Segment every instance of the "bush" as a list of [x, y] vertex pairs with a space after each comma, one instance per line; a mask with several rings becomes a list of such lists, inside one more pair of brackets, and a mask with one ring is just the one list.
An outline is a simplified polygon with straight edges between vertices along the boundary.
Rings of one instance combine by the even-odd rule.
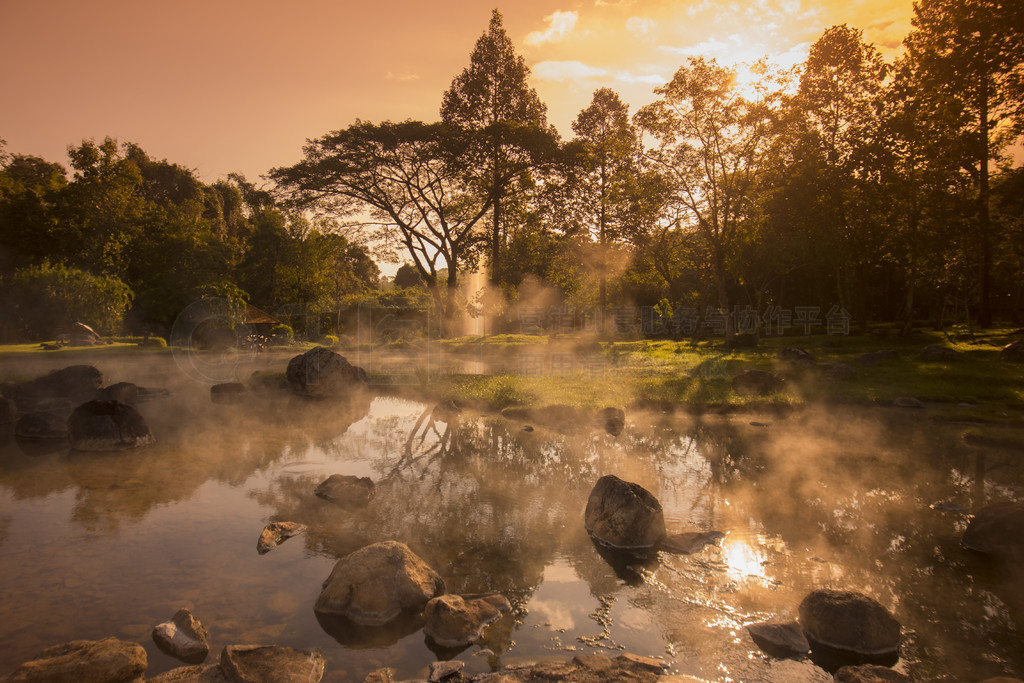
[[121, 327], [124, 314], [133, 299], [133, 293], [125, 284], [116, 278], [92, 274], [78, 269], [46, 263], [21, 269], [4, 278], [2, 283], [4, 316], [3, 325], [4, 336], [23, 339], [52, 339], [58, 334], [69, 332], [75, 322], [84, 322], [102, 335], [111, 335]]
[[108, 340], [115, 343], [136, 344], [140, 346], [156, 348], [167, 348], [167, 342], [164, 338], [156, 336], [143, 337], [141, 336], [124, 336], [120, 337], [113, 337]]
[[290, 326], [283, 324], [278, 324], [271, 328], [271, 342], [275, 344], [291, 344], [294, 340], [294, 331]]
[[322, 340], [320, 341], [320, 345], [329, 348], [331, 348], [337, 345], [339, 340], [337, 336], [328, 334], [324, 336]]

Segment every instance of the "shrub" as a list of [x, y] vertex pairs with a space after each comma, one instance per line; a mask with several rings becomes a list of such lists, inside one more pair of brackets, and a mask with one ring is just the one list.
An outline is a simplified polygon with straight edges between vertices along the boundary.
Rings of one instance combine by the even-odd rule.
[[320, 345], [329, 348], [331, 348], [337, 345], [339, 340], [337, 336], [328, 334], [324, 336], [322, 340], [320, 341]]
[[278, 324], [271, 328], [271, 335], [272, 343], [281, 344], [291, 344], [294, 340], [294, 331], [290, 326], [283, 324]]

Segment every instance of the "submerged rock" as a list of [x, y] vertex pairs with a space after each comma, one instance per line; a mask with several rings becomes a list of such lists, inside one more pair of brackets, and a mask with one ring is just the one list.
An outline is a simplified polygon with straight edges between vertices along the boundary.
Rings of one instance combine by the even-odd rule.
[[822, 589], [813, 591], [804, 598], [798, 609], [800, 622], [813, 650], [819, 644], [840, 652], [871, 657], [881, 657], [897, 653], [901, 638], [901, 628], [899, 623], [881, 604], [869, 597], [856, 592]]
[[354, 391], [365, 389], [369, 381], [364, 370], [349, 363], [343, 356], [323, 347], [316, 347], [303, 354], [293, 357], [288, 364], [286, 372], [286, 380], [293, 391], [301, 395], [316, 398], [343, 398], [348, 396]]
[[674, 554], [693, 554], [701, 551], [705, 546], [715, 544], [720, 540], [725, 537], [725, 533], [717, 531], [707, 532], [689, 532], [667, 535], [661, 542], [659, 546], [660, 550]]
[[162, 651], [171, 656], [189, 663], [197, 664], [205, 660], [210, 651], [206, 639], [208, 634], [207, 630], [192, 614], [187, 608], [181, 608], [170, 621], [160, 624], [153, 629], [152, 636], [154, 641]]
[[810, 649], [810, 645], [800, 624], [795, 621], [788, 622], [766, 622], [747, 626], [747, 630], [755, 644], [769, 655], [781, 657], [798, 656], [805, 655]]
[[47, 648], [3, 679], [10, 682], [47, 681], [74, 681], [78, 683], [116, 683], [140, 680], [146, 669], [148, 662], [146, 652], [140, 644], [111, 637], [96, 641], [79, 640]]
[[613, 475], [607, 475], [600, 478], [590, 493], [585, 512], [585, 527], [592, 537], [605, 544], [620, 549], [643, 549], [655, 547], [665, 538], [666, 532], [662, 508], [658, 500], [648, 491], [637, 484], [624, 481]]
[[257, 550], [260, 555], [265, 554], [291, 537], [306, 532], [306, 525], [293, 522], [274, 522], [265, 526], [261, 534], [257, 544]]
[[731, 384], [735, 392], [742, 394], [767, 395], [781, 391], [785, 388], [785, 380], [769, 372], [758, 370], [747, 370], [731, 378]]
[[621, 434], [625, 426], [625, 414], [623, 410], [615, 407], [607, 407], [597, 412], [595, 419], [596, 424], [612, 436], [617, 436]]
[[912, 683], [913, 679], [905, 675], [883, 666], [871, 664], [853, 666], [843, 666], [834, 673], [834, 682], [839, 683]]
[[459, 647], [469, 645], [479, 640], [488, 626], [499, 618], [502, 613], [511, 610], [511, 605], [503, 595], [496, 594], [484, 596], [463, 598], [457, 595], [444, 595], [431, 599], [424, 608], [425, 620], [424, 633], [432, 638], [436, 644], [446, 647]]
[[1001, 502], [988, 505], [981, 509], [970, 522], [962, 537], [962, 542], [965, 547], [975, 551], [1009, 558], [1024, 557], [1024, 502]]
[[227, 382], [210, 386], [210, 394], [212, 402], [220, 404], [236, 404], [244, 401], [249, 392], [247, 388], [244, 384], [236, 382]]
[[418, 614], [428, 601], [444, 592], [444, 580], [404, 544], [394, 541], [387, 541], [362, 548], [340, 559], [323, 585], [323, 589], [315, 604], [315, 612], [340, 615], [357, 624], [369, 626], [383, 625], [405, 614]]
[[225, 647], [220, 657], [220, 667], [229, 681], [244, 682], [256, 682], [271, 681], [285, 683], [316, 683], [322, 679], [325, 667], [325, 660], [322, 653], [279, 646], [234, 645]]
[[154, 439], [143, 417], [134, 407], [117, 401], [94, 400], [83, 404], [75, 409], [68, 420], [68, 430], [72, 448], [82, 451], [112, 451], [130, 449], [152, 444]]
[[16, 436], [26, 439], [39, 439], [58, 440], [67, 438], [68, 434], [67, 421], [58, 416], [47, 412], [33, 412], [22, 415], [15, 424], [14, 432]]
[[367, 505], [375, 496], [375, 483], [367, 477], [357, 477], [350, 475], [333, 474], [317, 486], [313, 493], [318, 497], [346, 508], [353, 509]]

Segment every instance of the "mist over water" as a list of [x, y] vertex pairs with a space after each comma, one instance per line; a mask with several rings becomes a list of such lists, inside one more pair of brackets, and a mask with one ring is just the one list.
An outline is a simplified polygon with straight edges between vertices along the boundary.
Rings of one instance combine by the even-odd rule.
[[[69, 453], [66, 445], [29, 453], [6, 429], [0, 436], [0, 637], [0, 672], [6, 673], [52, 644], [114, 635], [146, 646], [150, 675], [181, 665], [154, 647], [149, 631], [186, 605], [209, 630], [212, 660], [226, 644], [276, 644], [323, 651], [329, 681], [360, 680], [376, 667], [395, 667], [400, 678], [421, 677], [436, 658], [462, 658], [471, 674], [522, 661], [571, 658], [574, 653], [627, 651], [661, 658], [675, 671], [711, 680], [828, 681], [831, 677], [808, 660], [776, 660], [761, 654], [743, 628], [752, 622], [795, 618], [798, 603], [812, 588], [840, 588], [868, 593], [892, 611], [905, 628], [899, 669], [920, 679], [979, 680], [987, 676], [1024, 674], [1019, 635], [1024, 593], [1010, 569], [962, 549], [959, 542], [969, 513], [931, 509], [933, 502], [953, 501], [972, 511], [989, 501], [1024, 498], [1024, 469], [1015, 454], [966, 446], [956, 430], [892, 411], [808, 410], [783, 419], [740, 415], [703, 417], [627, 412], [627, 429], [617, 438], [588, 426], [530, 432], [499, 416], [467, 413], [455, 424], [420, 419], [430, 406], [386, 396], [351, 404], [313, 403], [279, 395], [252, 395], [247, 405], [214, 405], [207, 385], [187, 377], [168, 356], [96, 356], [108, 384], [121, 380], [171, 389], [171, 397], [139, 405], [158, 442], [150, 448], [118, 454]], [[451, 593], [502, 592], [515, 609], [490, 629], [482, 643], [460, 651], [438, 649], [416, 628], [360, 635], [318, 622], [312, 607], [336, 559], [383, 539], [403, 541], [440, 573]], [[604, 473], [639, 483], [661, 500], [669, 532], [720, 530], [728, 535], [697, 554], [623, 560], [594, 546], [582, 525], [589, 490]], [[372, 477], [377, 497], [362, 510], [345, 510], [313, 496], [315, 485], [333, 473]], [[272, 520], [306, 523], [308, 531], [260, 557], [254, 547], [264, 525]], [[288, 356], [270, 354], [239, 368], [242, 376], [259, 369], [283, 370]], [[4, 366], [2, 378], [29, 378], [61, 364]]]

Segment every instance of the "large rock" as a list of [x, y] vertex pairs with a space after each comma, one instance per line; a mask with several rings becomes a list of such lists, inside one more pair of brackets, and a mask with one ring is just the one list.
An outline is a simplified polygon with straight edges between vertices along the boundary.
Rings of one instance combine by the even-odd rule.
[[148, 663], [146, 652], [141, 645], [111, 637], [96, 641], [74, 641], [48, 648], [4, 678], [5, 683], [16, 683], [64, 681], [78, 683], [116, 683], [141, 680]]
[[430, 600], [444, 592], [444, 580], [405, 545], [399, 542], [387, 541], [362, 548], [340, 559], [324, 584], [314, 608], [317, 612], [342, 616], [355, 623], [368, 626], [383, 625], [403, 615], [418, 614]]
[[96, 368], [89, 365], [73, 365], [52, 372], [48, 374], [17, 386], [14, 390], [13, 399], [21, 410], [31, 410], [39, 403], [47, 399], [63, 398], [76, 402], [92, 399], [103, 383], [103, 374]]
[[1011, 558], [1016, 557], [1024, 557], [1024, 502], [1001, 502], [988, 505], [980, 510], [969, 523], [962, 538], [963, 545], [972, 550]]
[[33, 412], [22, 415], [15, 424], [15, 436], [27, 439], [52, 439], [56, 440], [68, 438], [68, 429], [66, 420], [56, 415], [46, 412]]
[[322, 679], [325, 667], [324, 656], [317, 652], [277, 646], [239, 645], [228, 645], [222, 652], [220, 662], [221, 670], [228, 680], [237, 683], [261, 683], [265, 682], [284, 683], [316, 683]]
[[731, 384], [735, 392], [742, 394], [767, 395], [781, 391], [785, 388], [785, 380], [768, 372], [759, 370], [747, 370], [732, 378]]
[[306, 531], [306, 526], [298, 523], [285, 521], [287, 522], [274, 522], [266, 525], [260, 536], [257, 545], [257, 550], [260, 555], [265, 554], [282, 543], [287, 539]]
[[872, 657], [889, 655], [898, 651], [901, 637], [901, 628], [899, 623], [881, 604], [869, 597], [856, 592], [823, 589], [813, 591], [804, 598], [798, 609], [800, 622], [813, 650], [818, 643], [839, 652]]
[[368, 383], [367, 375], [361, 368], [351, 365], [343, 356], [323, 347], [315, 347], [305, 353], [292, 358], [287, 367], [286, 374], [287, 381], [292, 390], [301, 395], [318, 398], [343, 398], [358, 390], [365, 388]]
[[511, 611], [511, 605], [504, 596], [496, 594], [487, 596], [463, 598], [457, 595], [443, 595], [430, 600], [424, 608], [425, 619], [424, 633], [432, 638], [436, 644], [445, 647], [458, 647], [467, 646], [479, 640], [488, 626], [499, 618], [502, 612]]
[[181, 608], [170, 621], [160, 624], [153, 629], [152, 636], [154, 641], [162, 651], [171, 656], [186, 662], [196, 664], [203, 662], [209, 653], [209, 647], [206, 640], [208, 634], [207, 630], [192, 614], [187, 608]]
[[140, 388], [135, 384], [128, 382], [119, 382], [103, 388], [98, 392], [96, 398], [104, 400], [110, 400], [117, 401], [128, 404], [135, 404], [139, 402]]
[[134, 407], [117, 401], [94, 400], [83, 404], [75, 409], [68, 420], [68, 430], [72, 448], [82, 451], [113, 451], [135, 448], [151, 444], [155, 440], [143, 417]]
[[1000, 352], [1000, 358], [1004, 360], [1018, 362], [1024, 362], [1024, 339], [1021, 339], [1006, 345]]
[[317, 486], [313, 493], [318, 497], [348, 509], [355, 509], [366, 505], [375, 497], [375, 486], [373, 481], [367, 477], [357, 477], [350, 475], [333, 474]]
[[656, 547], [666, 534], [662, 507], [656, 498], [648, 491], [637, 484], [624, 481], [613, 475], [606, 475], [598, 480], [590, 494], [585, 511], [585, 525], [588, 532], [601, 543], [620, 549], [646, 549]]

